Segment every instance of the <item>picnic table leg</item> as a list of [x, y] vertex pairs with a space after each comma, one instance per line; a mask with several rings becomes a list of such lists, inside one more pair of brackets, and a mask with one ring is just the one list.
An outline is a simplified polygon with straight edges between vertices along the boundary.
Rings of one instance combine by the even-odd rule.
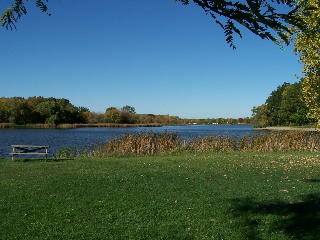
[[14, 158], [15, 154], [14, 156], [15, 149], [16, 148], [12, 147], [12, 161], [14, 161]]
[[47, 161], [48, 153], [48, 149], [46, 147], [45, 149], [45, 161]]

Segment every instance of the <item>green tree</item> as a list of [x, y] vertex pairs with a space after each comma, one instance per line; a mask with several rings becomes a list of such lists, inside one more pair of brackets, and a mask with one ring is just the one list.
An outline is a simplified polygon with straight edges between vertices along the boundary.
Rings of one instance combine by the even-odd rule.
[[20, 124], [25, 124], [30, 123], [30, 120], [31, 110], [28, 105], [25, 99], [20, 97], [15, 97], [9, 99], [7, 107], [8, 109], [9, 115], [9, 119], [7, 120], [11, 123]]
[[252, 120], [251, 120], [253, 125], [257, 127], [264, 127], [269, 125], [268, 116], [268, 112], [267, 105], [265, 104], [263, 104], [257, 107], [253, 107], [252, 111], [253, 115], [252, 116]]
[[303, 100], [301, 88], [301, 83], [293, 83], [295, 84], [286, 85], [284, 90], [283, 91], [278, 114], [279, 120], [279, 121], [283, 125], [301, 125], [309, 123], [310, 121], [307, 117], [307, 113], [308, 111], [306, 106]]
[[268, 125], [274, 126], [277, 125], [283, 125], [282, 119], [279, 116], [279, 112], [281, 104], [283, 93], [283, 92], [287, 86], [291, 85], [290, 84], [285, 82], [280, 86], [278, 86], [276, 90], [272, 91], [270, 95], [265, 102], [268, 114]]
[[121, 111], [115, 108], [108, 108], [105, 114], [105, 121], [109, 123], [121, 123]]
[[266, 125], [270, 126], [281, 125], [302, 125], [307, 124], [311, 122], [307, 115], [308, 110], [303, 100], [302, 91], [301, 92], [302, 86], [301, 82], [291, 84], [286, 82], [280, 86], [274, 91], [270, 95], [267, 99], [265, 103], [257, 108], [253, 108], [253, 119], [254, 125]]
[[47, 99], [47, 100], [40, 103], [36, 106], [35, 110], [41, 117], [45, 123], [52, 124], [59, 124], [60, 122], [58, 114], [59, 110], [59, 108], [55, 100], [56, 99], [51, 98], [49, 99]]
[[9, 121], [10, 114], [8, 105], [9, 101], [9, 99], [7, 98], [0, 98], [0, 123], [8, 123]]
[[125, 107], [124, 105], [121, 109], [122, 113], [123, 112], [134, 114], [136, 113], [135, 110], [135, 108], [131, 106], [127, 105]]

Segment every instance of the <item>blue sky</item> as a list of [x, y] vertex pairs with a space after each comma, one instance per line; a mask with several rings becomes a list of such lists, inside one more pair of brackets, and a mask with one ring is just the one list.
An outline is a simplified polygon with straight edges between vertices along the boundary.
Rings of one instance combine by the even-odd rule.
[[[134, 106], [138, 113], [168, 114], [191, 118], [241, 117], [250, 116], [252, 107], [262, 104], [271, 92], [284, 82], [297, 82], [295, 75], [301, 75], [301, 66], [291, 47], [282, 50], [271, 42], [260, 39], [246, 31], [243, 39], [236, 40], [237, 50], [232, 50], [225, 41], [223, 32], [200, 8], [193, 6], [183, 6], [171, 0], [126, 0], [122, 1], [114, 0], [78, 0], [76, 6], [72, 0], [51, 0], [49, 5], [53, 15], [49, 17], [31, 8], [28, 16], [18, 23], [18, 29], [14, 31], [0, 30], [1, 41], [0, 74], [0, 96], [10, 97], [17, 96], [40, 96], [70, 99], [74, 105], [89, 107], [92, 111], [103, 112], [109, 106], [121, 107], [128, 104]], [[1, 10], [10, 1], [5, 1], [0, 4]]]

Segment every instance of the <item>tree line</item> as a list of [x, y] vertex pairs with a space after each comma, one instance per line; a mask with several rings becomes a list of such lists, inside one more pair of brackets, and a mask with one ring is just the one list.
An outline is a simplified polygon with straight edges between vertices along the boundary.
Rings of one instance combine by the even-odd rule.
[[8, 123], [20, 125], [33, 124], [47, 124], [52, 125], [82, 123], [107, 123], [128, 124], [155, 123], [165, 125], [171, 125], [182, 124], [183, 120], [176, 116], [147, 114], [137, 114], [134, 107], [127, 105], [119, 109], [115, 107], [108, 107], [104, 113], [98, 113], [90, 111], [88, 108], [74, 106], [68, 99], [60, 98], [60, 99], [51, 97], [49, 98], [35, 96], [27, 98], [19, 97], [6, 98], [4, 97], [0, 98], [0, 123]]
[[72, 104], [68, 99], [51, 97], [47, 98], [39, 96], [35, 96], [27, 98], [19, 97], [6, 98], [4, 97], [0, 98], [0, 123], [9, 123], [17, 125], [38, 124], [46, 124], [54, 126], [61, 124], [90, 123], [88, 124], [103, 123], [128, 124], [149, 124], [172, 125], [212, 124], [250, 124], [250, 118], [218, 118], [196, 119], [184, 119], [177, 116], [148, 114], [138, 114], [133, 106], [126, 105], [121, 108], [111, 107], [106, 108], [105, 112], [101, 113], [93, 112], [85, 107], [79, 107]]
[[27, 98], [17, 97], [10, 98], [0, 98], [0, 123], [27, 124], [31, 124], [44, 123], [51, 124], [55, 125], [63, 123], [85, 123], [85, 115], [82, 113], [89, 111], [87, 108], [77, 107], [70, 103], [70, 101], [66, 99], [62, 99], [38, 97], [31, 97]]
[[303, 98], [302, 85], [302, 81], [295, 83], [291, 84], [286, 82], [279, 86], [278, 86], [276, 90], [272, 91], [270, 95], [265, 102], [265, 103], [252, 109], [252, 124], [258, 127], [273, 126], [299, 126], [312, 124], [316, 121], [308, 117], [308, 108]]

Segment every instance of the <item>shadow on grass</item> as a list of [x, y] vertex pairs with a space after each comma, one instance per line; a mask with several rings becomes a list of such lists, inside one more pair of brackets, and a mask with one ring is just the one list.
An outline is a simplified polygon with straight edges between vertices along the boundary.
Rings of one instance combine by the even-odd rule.
[[320, 183], [320, 179], [305, 179], [304, 182], [309, 183]]
[[301, 200], [294, 202], [287, 202], [279, 200], [269, 201], [262, 202], [247, 198], [241, 199], [232, 199], [232, 208], [231, 210], [232, 214], [237, 220], [242, 228], [243, 232], [246, 236], [246, 239], [261, 239], [260, 237], [261, 229], [268, 229], [268, 233], [280, 232], [288, 237], [288, 239], [305, 240], [320, 240], [320, 193], [315, 194], [311, 194], [304, 196]]

